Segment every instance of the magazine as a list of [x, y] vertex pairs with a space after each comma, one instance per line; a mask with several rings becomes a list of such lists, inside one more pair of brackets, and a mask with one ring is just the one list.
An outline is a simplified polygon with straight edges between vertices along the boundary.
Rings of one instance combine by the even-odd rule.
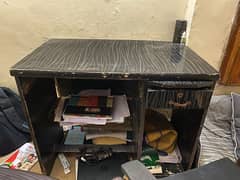
[[26, 170], [26, 171], [31, 169], [36, 162], [38, 161], [35, 149], [33, 144], [31, 143], [26, 143], [23, 145], [12, 154], [8, 159], [3, 162], [2, 162], [0, 166], [2, 167], [14, 169]]

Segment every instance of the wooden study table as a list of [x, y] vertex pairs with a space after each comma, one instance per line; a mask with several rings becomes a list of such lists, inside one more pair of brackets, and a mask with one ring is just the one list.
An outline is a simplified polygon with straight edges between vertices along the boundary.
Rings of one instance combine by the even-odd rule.
[[[41, 169], [44, 174], [50, 174], [53, 166], [54, 161], [58, 152], [79, 152], [83, 149], [89, 148], [93, 149], [106, 148], [111, 148], [113, 152], [122, 152], [134, 154], [136, 159], [141, 156], [144, 127], [144, 117], [146, 108], [155, 108], [170, 109], [172, 112], [171, 121], [173, 125], [178, 132], [178, 145], [183, 156], [182, 165], [186, 170], [192, 167], [198, 147], [199, 138], [213, 90], [218, 77], [217, 71], [189, 48], [183, 45], [175, 44], [169, 42], [151, 41], [126, 40], [60, 39], [51, 39], [32, 52], [11, 68], [10, 73], [15, 77], [18, 88], [23, 104], [25, 113], [29, 122], [32, 138], [37, 151], [38, 156]], [[54, 115], [54, 110], [60, 96], [67, 95], [78, 92], [83, 89], [92, 89], [94, 88], [104, 89], [110, 88], [113, 94], [126, 94], [128, 98], [131, 116], [129, 120], [131, 125], [127, 128], [133, 132], [134, 136], [133, 142], [125, 145], [95, 145], [91, 144], [77, 145], [63, 145], [64, 135], [63, 130], [59, 125], [53, 121]], [[102, 127], [102, 132], [109, 129]]]

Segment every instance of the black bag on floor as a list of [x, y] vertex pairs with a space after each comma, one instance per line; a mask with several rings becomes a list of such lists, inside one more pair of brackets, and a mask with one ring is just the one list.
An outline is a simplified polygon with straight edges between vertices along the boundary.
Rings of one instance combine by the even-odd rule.
[[13, 92], [13, 91], [8, 88], [3, 87], [1, 88], [0, 86], [0, 156], [1, 156], [5, 155], [13, 151], [22, 145], [30, 140], [29, 127], [23, 112], [19, 96]]

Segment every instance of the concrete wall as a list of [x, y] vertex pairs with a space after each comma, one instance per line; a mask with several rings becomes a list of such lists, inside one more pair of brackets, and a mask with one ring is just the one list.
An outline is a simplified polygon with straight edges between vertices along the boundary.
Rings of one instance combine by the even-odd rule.
[[219, 69], [221, 65], [223, 53], [228, 40], [234, 16], [235, 16], [237, 4], [239, 0], [197, 0], [193, 17], [188, 44], [190, 47], [196, 51], [212, 65], [217, 69]]
[[[23, 57], [45, 41], [50, 38], [95, 38], [138, 39], [172, 40], [174, 29], [176, 19], [193, 19], [189, 36], [189, 46], [196, 51], [211, 64], [218, 69], [220, 68], [222, 53], [227, 40], [238, 0], [163, 0], [64, 0], [49, 0], [45, 1], [35, 0], [0, 0], [0, 77], [0, 86], [7, 86], [15, 89], [15, 82], [9, 75], [9, 68]], [[196, 4], [193, 18], [191, 16], [195, 2]]]
[[0, 63], [0, 86], [8, 86], [14, 88], [16, 84], [9, 75], [9, 68], [32, 50], [48, 39], [53, 37], [74, 38], [105, 38], [128, 39], [141, 39], [172, 40], [174, 29], [176, 19], [183, 19], [185, 15], [185, 10], [188, 0], [102, 0], [48, 0], [44, 1], [40, 0], [0, 0]]

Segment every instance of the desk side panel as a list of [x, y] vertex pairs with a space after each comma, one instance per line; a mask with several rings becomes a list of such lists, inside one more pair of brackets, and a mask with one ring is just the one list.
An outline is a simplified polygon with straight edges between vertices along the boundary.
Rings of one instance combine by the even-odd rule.
[[17, 86], [22, 100], [25, 113], [28, 120], [31, 133], [32, 140], [35, 146], [39, 160], [40, 165], [43, 173], [49, 175], [53, 166], [55, 159], [57, 154], [52, 151], [53, 145], [60, 142], [63, 136], [63, 132], [59, 125], [53, 122], [53, 106], [56, 102], [57, 98], [53, 79], [41, 78], [20, 78], [16, 77]]

